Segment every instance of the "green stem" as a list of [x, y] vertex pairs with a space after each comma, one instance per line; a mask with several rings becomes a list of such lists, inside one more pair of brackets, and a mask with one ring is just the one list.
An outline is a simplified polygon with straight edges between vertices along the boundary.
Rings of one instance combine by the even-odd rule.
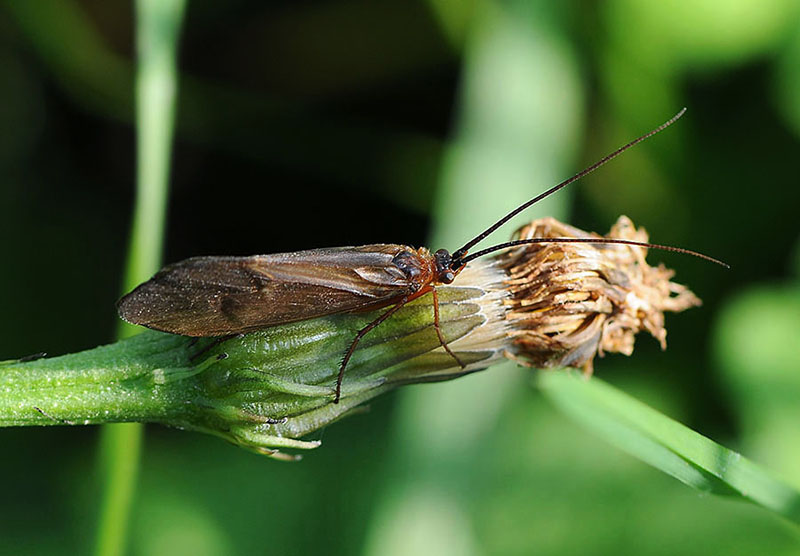
[[0, 369], [0, 391], [5, 392], [0, 399], [0, 426], [21, 426], [67, 424], [95, 424], [138, 421], [145, 422], [173, 420], [180, 409], [180, 400], [186, 399], [187, 394], [165, 379], [166, 368], [174, 376], [176, 362], [183, 358], [185, 339], [153, 334], [143, 334], [131, 339], [79, 353], [35, 361], [4, 364]]
[[[137, 169], [137, 193], [127, 271], [125, 275], [125, 290], [146, 279], [160, 267], [167, 196], [171, 146], [174, 128], [174, 107], [177, 78], [177, 42], [186, 0], [136, 0], [138, 68], [136, 85], [138, 162]], [[103, 556], [123, 554], [127, 543], [127, 528], [138, 469], [143, 433], [141, 425], [128, 424], [104, 428], [101, 440], [101, 462], [104, 478], [104, 495], [99, 518], [96, 554]], [[124, 325], [119, 329], [119, 337], [129, 336], [133, 329]]]

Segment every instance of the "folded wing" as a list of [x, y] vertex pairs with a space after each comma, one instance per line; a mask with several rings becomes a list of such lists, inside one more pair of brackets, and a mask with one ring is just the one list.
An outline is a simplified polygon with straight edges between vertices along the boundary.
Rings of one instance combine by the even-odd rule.
[[197, 257], [168, 266], [120, 300], [118, 310], [123, 320], [158, 330], [189, 336], [217, 336], [247, 332], [276, 325], [338, 313], [366, 310], [389, 305], [414, 291], [416, 286], [391, 262], [398, 253], [414, 250], [404, 246], [380, 244], [248, 257]]

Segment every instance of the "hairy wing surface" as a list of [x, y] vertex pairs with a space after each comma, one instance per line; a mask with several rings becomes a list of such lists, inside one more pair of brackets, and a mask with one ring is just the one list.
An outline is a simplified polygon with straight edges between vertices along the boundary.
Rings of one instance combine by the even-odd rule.
[[246, 257], [197, 257], [167, 266], [152, 278], [121, 299], [118, 305], [120, 316], [126, 321], [163, 331], [190, 336], [217, 336], [251, 331], [283, 323], [298, 321], [336, 313], [363, 310], [387, 305], [413, 291], [413, 285], [392, 262], [394, 255], [409, 248], [397, 245], [368, 245], [368, 246], [310, 250], [292, 253]]

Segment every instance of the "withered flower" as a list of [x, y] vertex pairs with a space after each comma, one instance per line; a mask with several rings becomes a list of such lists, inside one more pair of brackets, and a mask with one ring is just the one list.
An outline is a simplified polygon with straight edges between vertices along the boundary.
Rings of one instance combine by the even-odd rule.
[[[507, 274], [504, 284], [510, 295], [504, 302], [510, 337], [509, 356], [521, 363], [538, 368], [567, 366], [581, 368], [588, 374], [592, 373], [595, 353], [601, 356], [606, 352], [632, 353], [636, 334], [644, 329], [660, 342], [662, 349], [666, 349], [665, 311], [678, 312], [702, 303], [687, 287], [671, 281], [674, 272], [663, 265], [651, 266], [646, 262], [647, 249], [639, 246], [611, 244], [543, 243], [516, 248], [497, 257], [497, 263]], [[543, 218], [523, 227], [516, 234], [519, 239], [540, 238], [601, 238], [550, 218]], [[621, 215], [606, 237], [648, 242], [648, 235], [643, 228], [636, 229], [629, 218]]]

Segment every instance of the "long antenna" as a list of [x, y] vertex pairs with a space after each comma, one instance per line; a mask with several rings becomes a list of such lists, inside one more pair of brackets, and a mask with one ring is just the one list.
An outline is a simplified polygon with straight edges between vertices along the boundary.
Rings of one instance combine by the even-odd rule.
[[524, 245], [546, 243], [582, 243], [605, 244], [615, 244], [628, 245], [680, 253], [690, 255], [719, 265], [728, 269], [731, 267], [722, 261], [701, 253], [682, 248], [664, 245], [641, 242], [631, 240], [612, 238], [532, 238], [528, 239], [515, 240], [503, 243], [481, 250], [459, 260], [459, 268], [471, 261], [496, 251], [512, 247]]
[[668, 127], [681, 117], [687, 111], [684, 106], [677, 114], [661, 125], [647, 133], [633, 140], [604, 157], [597, 162], [568, 179], [556, 185], [513, 210], [476, 237], [454, 252], [452, 256], [453, 268], [458, 268], [469, 250], [512, 218], [524, 210], [572, 183], [586, 176], [635, 145], [658, 133]]

